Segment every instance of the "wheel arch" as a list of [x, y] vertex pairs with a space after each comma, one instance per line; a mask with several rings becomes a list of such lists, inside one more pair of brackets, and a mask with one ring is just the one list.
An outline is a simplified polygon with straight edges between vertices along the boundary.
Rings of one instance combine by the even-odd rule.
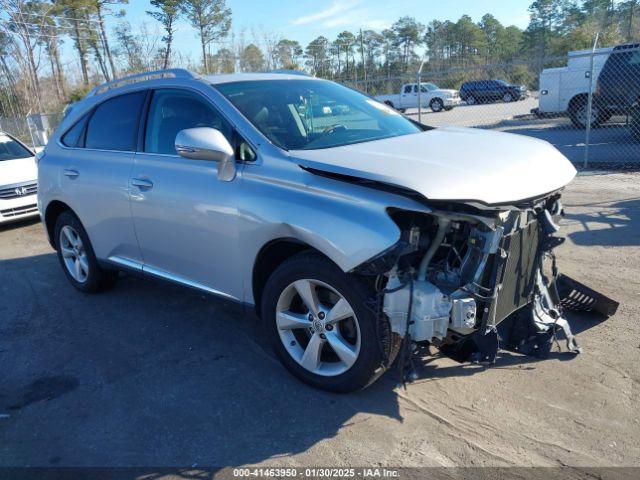
[[588, 100], [588, 93], [583, 92], [575, 95], [569, 100], [567, 110], [571, 112], [574, 108], [576, 108], [583, 102], [587, 102]]
[[54, 231], [56, 222], [58, 218], [63, 212], [68, 211], [72, 212], [77, 218], [77, 216], [71, 207], [65, 203], [59, 200], [53, 200], [46, 206], [44, 217], [44, 222], [49, 242], [54, 249], [56, 249], [56, 245], [54, 237]]
[[259, 315], [263, 292], [267, 282], [272, 273], [284, 262], [290, 258], [304, 251], [312, 251], [317, 253], [330, 260], [328, 256], [310, 245], [300, 240], [293, 237], [285, 237], [272, 240], [266, 243], [259, 251], [254, 261], [252, 271], [252, 285], [251, 285], [255, 310]]

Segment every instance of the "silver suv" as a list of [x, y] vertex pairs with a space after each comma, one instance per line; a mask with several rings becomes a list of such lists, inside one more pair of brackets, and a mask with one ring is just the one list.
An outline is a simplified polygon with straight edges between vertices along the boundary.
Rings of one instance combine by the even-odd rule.
[[574, 167], [555, 148], [543, 141], [512, 135], [471, 129], [426, 127], [366, 96], [332, 82], [294, 74], [241, 74], [200, 77], [183, 70], [170, 70], [129, 77], [97, 87], [84, 100], [74, 105], [38, 160], [39, 211], [68, 280], [82, 292], [96, 292], [114, 284], [120, 270], [145, 273], [255, 307], [265, 326], [265, 339], [292, 374], [317, 387], [334, 391], [350, 391], [368, 386], [400, 355], [404, 368], [415, 343], [426, 343], [491, 361], [497, 347], [497, 327], [502, 321], [521, 322], [535, 334], [552, 334], [564, 324], [541, 260], [554, 245], [555, 219], [562, 211], [559, 192], [575, 175]]

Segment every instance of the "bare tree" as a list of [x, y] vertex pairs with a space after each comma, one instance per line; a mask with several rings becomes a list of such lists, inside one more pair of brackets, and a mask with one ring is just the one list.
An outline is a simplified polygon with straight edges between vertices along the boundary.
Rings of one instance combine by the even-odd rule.
[[43, 32], [47, 14], [53, 7], [40, 0], [0, 0], [0, 5], [8, 18], [8, 31], [16, 38], [17, 53], [16, 61], [23, 55], [26, 59], [26, 69], [29, 81], [29, 87], [37, 109], [41, 110], [40, 81], [38, 72], [37, 51], [41, 45], [40, 40]]

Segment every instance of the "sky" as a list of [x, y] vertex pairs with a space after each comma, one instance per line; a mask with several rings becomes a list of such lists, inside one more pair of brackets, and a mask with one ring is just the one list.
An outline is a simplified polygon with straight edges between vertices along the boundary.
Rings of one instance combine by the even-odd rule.
[[[227, 5], [232, 11], [234, 32], [245, 30], [248, 41], [252, 41], [252, 32], [268, 31], [299, 42], [304, 46], [319, 35], [332, 39], [343, 30], [357, 31], [361, 28], [381, 30], [388, 27], [401, 16], [411, 15], [424, 24], [434, 19], [455, 21], [464, 14], [470, 15], [477, 22], [486, 13], [491, 13], [505, 25], [515, 25], [525, 29], [529, 21], [528, 8], [532, 0], [371, 0], [227, 0]], [[199, 50], [197, 34], [183, 21], [178, 26], [175, 43], [176, 49], [197, 59]], [[145, 22], [155, 27], [156, 23], [145, 12], [151, 8], [149, 0], [129, 0], [129, 5], [124, 7], [127, 12], [126, 18], [135, 28]]]

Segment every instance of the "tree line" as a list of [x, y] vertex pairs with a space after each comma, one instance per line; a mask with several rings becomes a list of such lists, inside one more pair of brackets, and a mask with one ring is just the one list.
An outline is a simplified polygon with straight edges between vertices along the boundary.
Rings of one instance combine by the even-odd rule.
[[[151, 0], [147, 14], [149, 22], [134, 30], [126, 19], [125, 6], [129, 0], [0, 0], [0, 116], [23, 116], [28, 112], [58, 111], [67, 103], [81, 98], [91, 86], [135, 72], [161, 68], [184, 67], [206, 74], [281, 69], [299, 69], [321, 77], [347, 82], [354, 82], [368, 90], [384, 89], [382, 80], [414, 75], [421, 63], [425, 73], [453, 87], [468, 78], [480, 75], [509, 77], [512, 81], [534, 84], [541, 68], [549, 65], [549, 58], [565, 56], [568, 51], [590, 48], [597, 32], [602, 46], [638, 40], [640, 31], [640, 0], [536, 0], [529, 6], [530, 22], [526, 29], [503, 24], [489, 12], [476, 22], [466, 14], [456, 21], [434, 19], [425, 24], [410, 16], [401, 17], [388, 28], [380, 31], [365, 29], [341, 32], [333, 40], [321, 35], [304, 46], [297, 41], [266, 31], [232, 31], [232, 12], [224, 0]], [[199, 53], [176, 52], [174, 45], [177, 22], [186, 20], [198, 35]], [[63, 55], [64, 46], [68, 41], [73, 55]]]

